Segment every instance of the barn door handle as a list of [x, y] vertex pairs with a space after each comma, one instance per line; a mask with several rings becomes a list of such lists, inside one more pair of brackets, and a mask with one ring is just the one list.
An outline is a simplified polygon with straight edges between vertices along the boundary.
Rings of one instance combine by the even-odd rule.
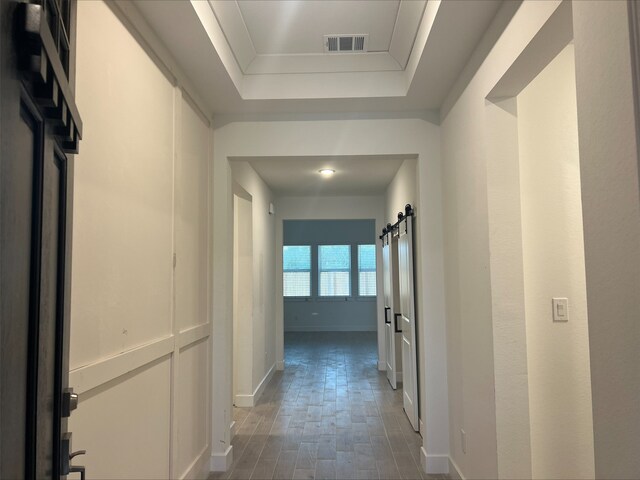
[[398, 320], [402, 315], [401, 313], [397, 313], [394, 315], [395, 327], [395, 333], [402, 333], [402, 329], [398, 327]]
[[385, 310], [385, 324], [390, 324], [391, 322], [388, 317], [388, 314], [390, 310], [390, 307], [385, 307], [384, 312]]

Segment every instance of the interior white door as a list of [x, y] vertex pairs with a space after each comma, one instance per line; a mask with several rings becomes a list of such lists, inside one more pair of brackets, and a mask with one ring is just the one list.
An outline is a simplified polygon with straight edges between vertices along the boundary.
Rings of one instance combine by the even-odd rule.
[[391, 233], [387, 233], [382, 238], [383, 279], [384, 293], [385, 342], [386, 368], [387, 377], [391, 386], [395, 391], [397, 387], [395, 339], [395, 331], [393, 321], [393, 302], [392, 279], [392, 259], [390, 243]]
[[416, 324], [414, 286], [413, 239], [413, 217], [409, 216], [399, 223], [398, 254], [398, 268], [400, 303], [399, 311], [402, 325], [403, 402], [404, 409], [415, 431], [419, 430], [417, 353], [416, 334]]

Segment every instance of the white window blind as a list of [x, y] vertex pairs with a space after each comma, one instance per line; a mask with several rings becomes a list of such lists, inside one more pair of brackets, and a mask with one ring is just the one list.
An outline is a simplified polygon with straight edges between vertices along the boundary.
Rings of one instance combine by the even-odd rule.
[[319, 296], [351, 296], [351, 250], [349, 245], [320, 245], [318, 249], [319, 292]]
[[375, 245], [358, 245], [358, 277], [359, 283], [358, 288], [359, 292], [359, 296], [376, 296], [376, 249]]
[[311, 246], [283, 246], [283, 293], [284, 297], [309, 297], [311, 294]]

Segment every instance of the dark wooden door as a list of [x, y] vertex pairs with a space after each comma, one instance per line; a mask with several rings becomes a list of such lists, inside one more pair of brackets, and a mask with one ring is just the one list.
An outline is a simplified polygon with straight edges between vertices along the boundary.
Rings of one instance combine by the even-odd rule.
[[0, 93], [0, 372], [0, 479], [57, 479], [69, 472], [68, 461], [71, 445], [66, 419], [74, 407], [74, 399], [67, 387], [68, 377], [69, 313], [73, 155], [77, 151], [81, 130], [81, 122], [73, 97], [75, 3], [70, 0], [44, 0], [25, 3], [12, 0], [0, 0]]

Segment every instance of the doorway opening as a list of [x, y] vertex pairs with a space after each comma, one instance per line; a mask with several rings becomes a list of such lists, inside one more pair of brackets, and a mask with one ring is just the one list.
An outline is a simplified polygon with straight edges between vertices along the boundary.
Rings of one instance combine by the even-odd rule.
[[235, 183], [233, 195], [233, 329], [233, 353], [232, 357], [233, 369], [233, 405], [240, 407], [248, 407], [253, 406], [253, 387], [252, 383], [253, 371], [252, 359], [253, 333], [253, 230], [252, 196]]
[[373, 352], [377, 352], [377, 280], [375, 219], [357, 219], [353, 220], [284, 220], [283, 225], [283, 248], [282, 253], [285, 353], [287, 348], [287, 340], [303, 339], [310, 335], [322, 333], [353, 332], [371, 344]]

